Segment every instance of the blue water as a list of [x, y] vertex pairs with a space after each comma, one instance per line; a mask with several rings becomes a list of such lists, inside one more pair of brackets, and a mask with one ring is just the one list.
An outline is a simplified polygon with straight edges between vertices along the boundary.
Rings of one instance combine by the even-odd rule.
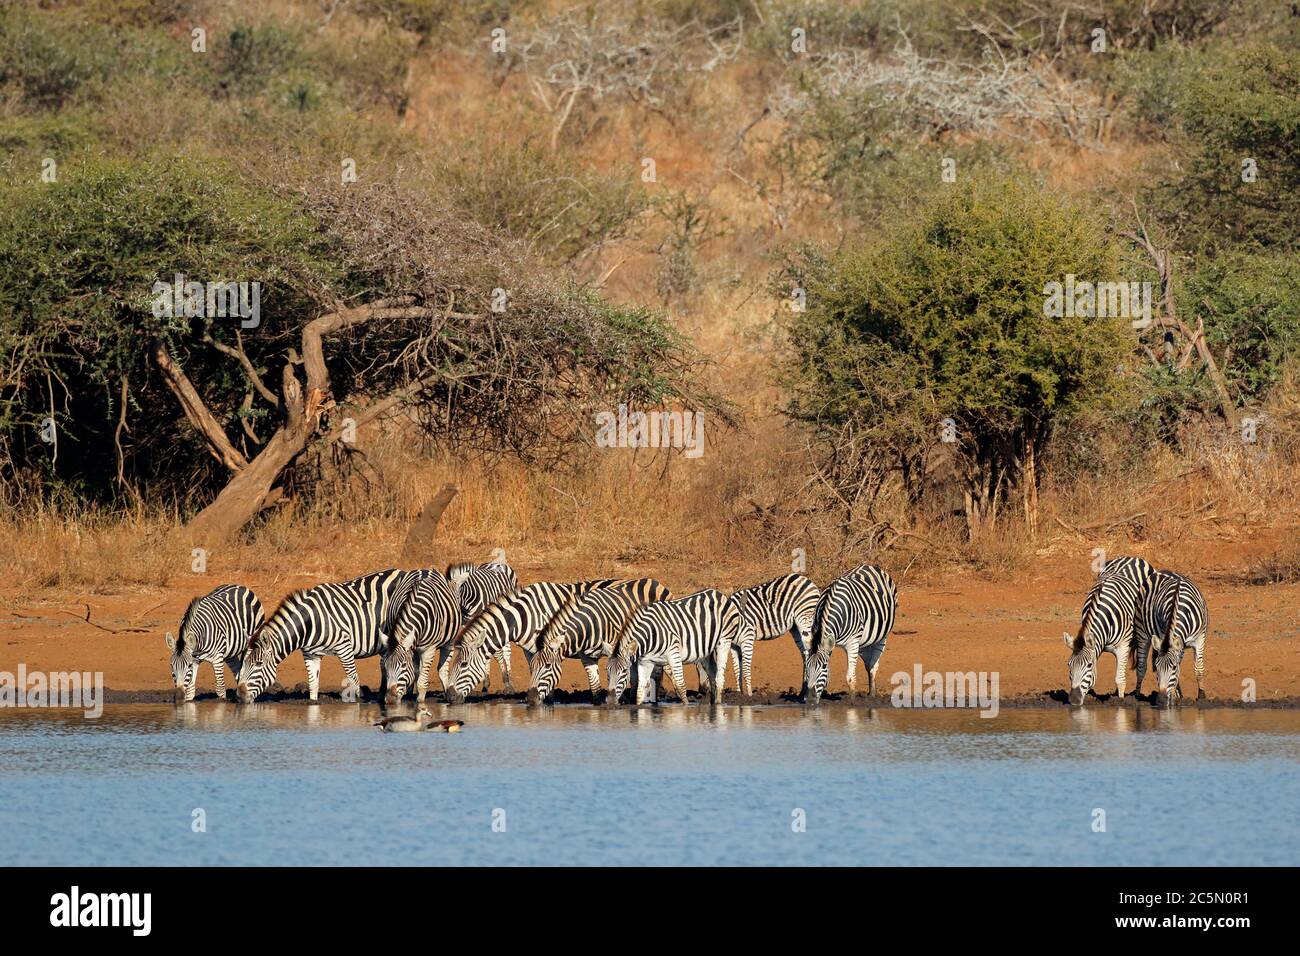
[[[384, 734], [372, 727], [375, 707], [204, 704], [109, 706], [97, 721], [66, 711], [0, 710], [0, 823], [10, 864], [355, 864], [450, 865], [473, 864], [1156, 864], [1295, 864], [1300, 861], [1300, 713], [1284, 711], [1004, 710], [991, 721], [974, 712], [831, 708], [808, 714], [797, 707], [602, 709], [575, 706], [538, 710], [507, 704], [431, 709], [467, 721], [461, 734]], [[1105, 832], [1094, 832], [1097, 809], [1105, 813]], [[199, 808], [207, 831], [193, 832]]]

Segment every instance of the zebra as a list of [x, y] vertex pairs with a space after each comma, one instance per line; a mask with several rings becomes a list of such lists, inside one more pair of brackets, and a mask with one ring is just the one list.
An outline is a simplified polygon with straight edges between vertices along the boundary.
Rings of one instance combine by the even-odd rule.
[[895, 619], [898, 601], [897, 586], [885, 569], [870, 565], [860, 565], [831, 582], [821, 594], [815, 609], [810, 646], [804, 673], [804, 686], [801, 695], [805, 703], [817, 705], [827, 686], [831, 653], [836, 646], [844, 646], [848, 656], [847, 683], [851, 694], [856, 693], [856, 659], [861, 655], [868, 677], [868, 693], [875, 694], [876, 673]]
[[435, 571], [406, 571], [388, 568], [344, 582], [323, 584], [291, 593], [252, 640], [239, 675], [239, 700], [251, 703], [273, 680], [279, 663], [295, 650], [301, 650], [307, 671], [310, 701], [318, 700], [321, 657], [337, 655], [346, 672], [345, 692], [360, 690], [355, 660], [383, 653], [401, 607], [417, 584]]
[[188, 606], [180, 622], [178, 639], [169, 632], [166, 636], [166, 645], [171, 654], [170, 666], [176, 689], [183, 692], [185, 701], [192, 701], [195, 696], [198, 665], [201, 661], [210, 662], [214, 670], [217, 697], [226, 700], [223, 664], [230, 668], [232, 676], [237, 676], [250, 641], [265, 622], [263, 607], [254, 593], [243, 585], [222, 585], [206, 595], [194, 598]]
[[438, 654], [438, 673], [445, 689], [447, 678], [446, 662], [454, 640], [462, 627], [462, 611], [447, 580], [436, 571], [431, 571], [418, 581], [403, 604], [391, 631], [387, 635], [382, 664], [388, 703], [398, 702], [413, 683], [417, 701], [423, 701], [427, 695], [429, 666], [434, 652]]
[[469, 693], [481, 683], [486, 675], [490, 659], [513, 642], [521, 647], [530, 665], [537, 646], [536, 641], [543, 628], [564, 606], [573, 595], [599, 588], [629, 583], [615, 578], [573, 583], [538, 582], [500, 598], [488, 606], [462, 632], [454, 643], [449, 670], [450, 683], [443, 689], [449, 702], [462, 704]]
[[699, 665], [701, 694], [707, 693], [715, 705], [722, 702], [722, 685], [732, 644], [739, 636], [743, 618], [738, 602], [715, 589], [706, 589], [684, 597], [642, 605], [632, 614], [608, 662], [608, 693], [605, 704], [613, 707], [619, 703], [634, 664], [637, 672], [636, 704], [644, 703], [652, 685], [652, 673], [657, 665], [669, 673], [682, 703], [688, 703], [682, 665], [691, 661]]
[[1134, 639], [1130, 656], [1130, 666], [1135, 667], [1136, 676], [1135, 695], [1140, 695], [1147, 668], [1151, 642], [1151, 636], [1145, 625], [1142, 607], [1158, 572], [1150, 563], [1140, 558], [1123, 556], [1106, 561], [1099, 575], [1121, 575], [1137, 587], [1137, 603], [1134, 610]]
[[740, 639], [732, 647], [731, 655], [737, 674], [737, 683], [747, 697], [752, 694], [751, 668], [754, 642], [770, 640], [790, 632], [805, 666], [808, 658], [808, 648], [815, 611], [821, 592], [813, 581], [801, 574], [791, 573], [765, 583], [736, 591], [734, 595], [749, 626], [742, 628]]
[[629, 582], [629, 587], [600, 588], [572, 596], [564, 607], [546, 626], [537, 639], [537, 651], [531, 662], [532, 675], [528, 697], [529, 704], [534, 706], [549, 698], [558, 681], [564, 658], [578, 658], [585, 668], [594, 704], [601, 687], [597, 659], [611, 654], [629, 618], [637, 608], [650, 602], [670, 600], [672, 594], [667, 587], [651, 577]]
[[[455, 597], [460, 607], [462, 620], [466, 624], [470, 622], [489, 605], [501, 597], [518, 590], [519, 586], [515, 571], [503, 561], [495, 561], [478, 565], [471, 562], [454, 563], [448, 566], [446, 576]], [[511, 654], [508, 643], [499, 651], [498, 662], [502, 677], [503, 689], [506, 694], [514, 693], [510, 672]]]
[[1072, 637], [1067, 631], [1063, 636], [1065, 645], [1071, 649], [1068, 668], [1070, 686], [1069, 699], [1072, 706], [1081, 706], [1095, 682], [1098, 659], [1104, 651], [1116, 656], [1116, 687], [1120, 699], [1124, 699], [1126, 687], [1126, 665], [1134, 655], [1135, 619], [1139, 604], [1139, 586], [1124, 573], [1103, 573], [1089, 590], [1083, 606], [1079, 631]]
[[1157, 575], [1143, 609], [1146, 629], [1151, 633], [1155, 675], [1157, 680], [1157, 702], [1163, 706], [1171, 705], [1180, 698], [1179, 671], [1184, 653], [1189, 645], [1194, 651], [1198, 701], [1206, 697], [1202, 686], [1205, 674], [1205, 647], [1208, 634], [1208, 610], [1203, 594], [1191, 580], [1177, 572], [1161, 571]]

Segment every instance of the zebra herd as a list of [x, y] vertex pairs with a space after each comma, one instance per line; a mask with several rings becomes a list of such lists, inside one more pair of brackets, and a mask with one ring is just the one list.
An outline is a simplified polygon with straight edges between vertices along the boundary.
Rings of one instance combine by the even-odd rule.
[[1187, 647], [1194, 650], [1198, 700], [1204, 699], [1205, 647], [1208, 631], [1208, 611], [1203, 594], [1192, 581], [1178, 572], [1157, 570], [1142, 558], [1122, 557], [1107, 562], [1086, 596], [1077, 635], [1064, 634], [1065, 643], [1071, 650], [1068, 666], [1071, 705], [1080, 706], [1095, 682], [1098, 659], [1103, 652], [1116, 656], [1116, 685], [1119, 698], [1125, 698], [1128, 666], [1136, 666], [1135, 696], [1141, 692], [1149, 657], [1153, 658], [1157, 685], [1157, 701], [1164, 706], [1179, 699], [1179, 669]]
[[[701, 695], [720, 703], [730, 662], [742, 693], [751, 695], [754, 644], [790, 634], [803, 660], [802, 700], [816, 705], [826, 690], [831, 652], [842, 646], [848, 655], [847, 684], [856, 693], [858, 657], [862, 658], [870, 693], [876, 693], [878, 668], [897, 613], [898, 589], [882, 568], [861, 564], [821, 588], [797, 572], [727, 594], [711, 587], [679, 598], [655, 578], [536, 583], [520, 588], [515, 572], [505, 563], [452, 564], [445, 574], [433, 569], [379, 571], [339, 583], [326, 583], [291, 593], [268, 620], [256, 595], [243, 585], [224, 585], [190, 602], [176, 636], [167, 635], [173, 682], [186, 701], [194, 699], [198, 664], [205, 660], [215, 668], [217, 696], [225, 698], [223, 665], [237, 675], [239, 701], [252, 702], [273, 684], [279, 664], [296, 651], [303, 656], [311, 701], [318, 700], [321, 659], [337, 656], [346, 674], [345, 699], [359, 698], [358, 659], [381, 657], [381, 696], [391, 704], [410, 694], [423, 701], [435, 668], [447, 702], [462, 703], [488, 680], [491, 661], [497, 661], [504, 691], [512, 694], [511, 645], [519, 646], [529, 665], [528, 703], [541, 704], [554, 694], [565, 658], [579, 660], [586, 672], [593, 698], [616, 706], [630, 686], [636, 704], [658, 699], [658, 679], [666, 673], [682, 703], [687, 702], [683, 665], [695, 665]], [[1140, 693], [1149, 655], [1154, 659], [1158, 702], [1168, 704], [1179, 698], [1179, 668], [1187, 647], [1193, 648], [1200, 700], [1208, 617], [1204, 596], [1186, 576], [1157, 570], [1143, 559], [1126, 557], [1109, 561], [1086, 596], [1077, 635], [1066, 634], [1071, 705], [1081, 705], [1095, 683], [1099, 655], [1111, 652], [1117, 659], [1116, 683], [1121, 700], [1125, 696], [1127, 667], [1136, 666], [1136, 691]], [[604, 689], [598, 665], [607, 661]]]
[[[252, 702], [273, 683], [279, 664], [293, 653], [302, 653], [311, 701], [318, 700], [321, 658], [337, 656], [346, 672], [345, 690], [360, 691], [356, 661], [378, 655], [381, 660], [381, 696], [391, 704], [412, 692], [418, 701], [426, 698], [433, 661], [447, 701], [461, 704], [488, 679], [491, 661], [497, 660], [505, 693], [514, 693], [510, 667], [511, 645], [519, 646], [531, 668], [527, 701], [538, 705], [553, 695], [565, 659], [577, 659], [586, 671], [594, 703], [603, 693], [607, 704], [616, 705], [630, 685], [637, 704], [658, 698], [657, 679], [667, 673], [681, 702], [687, 702], [683, 665], [696, 665], [701, 695], [720, 703], [729, 663], [735, 666], [737, 687], [752, 695], [753, 644], [790, 633], [804, 662], [804, 698], [815, 704], [825, 691], [831, 650], [839, 645], [849, 653], [848, 682], [855, 689], [857, 656], [863, 656], [871, 688], [897, 608], [897, 587], [884, 569], [864, 564], [841, 575], [823, 591], [805, 575], [793, 573], [727, 595], [714, 588], [675, 598], [667, 587], [653, 578], [534, 583], [520, 589], [515, 572], [503, 563], [451, 565], [445, 575], [434, 569], [379, 571], [344, 582], [324, 584], [291, 593], [268, 620], [255, 593], [242, 585], [225, 585], [190, 602], [176, 636], [167, 634], [173, 682], [186, 701], [194, 699], [199, 662], [210, 662], [216, 673], [217, 696], [225, 698], [223, 664], [237, 675], [239, 701]], [[607, 660], [606, 693], [602, 687], [598, 661]]]

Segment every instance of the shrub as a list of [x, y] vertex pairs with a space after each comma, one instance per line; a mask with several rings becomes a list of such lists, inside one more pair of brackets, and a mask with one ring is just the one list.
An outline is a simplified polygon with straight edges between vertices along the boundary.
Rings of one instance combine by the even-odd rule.
[[1044, 314], [1045, 285], [1069, 275], [1117, 281], [1117, 250], [1087, 209], [1018, 181], [989, 177], [955, 187], [880, 243], [849, 249], [833, 257], [803, 256], [785, 275], [806, 290], [806, 309], [787, 320], [792, 352], [784, 373], [793, 397], [787, 411], [833, 447], [849, 435], [866, 444], [847, 478], [861, 481], [887, 457], [909, 482], [922, 481], [925, 457], [948, 418], [965, 487], [967, 522], [971, 535], [993, 523], [1007, 494], [1020, 480], [1030, 503], [1037, 476], [1033, 466], [1059, 416], [1115, 404], [1124, 392], [1118, 373], [1133, 345], [1123, 318], [1049, 318]]

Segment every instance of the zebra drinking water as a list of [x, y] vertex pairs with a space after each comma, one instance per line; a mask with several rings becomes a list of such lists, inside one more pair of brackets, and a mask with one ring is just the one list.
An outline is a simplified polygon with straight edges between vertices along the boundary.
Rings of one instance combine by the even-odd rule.
[[446, 665], [454, 640], [461, 630], [462, 622], [461, 609], [447, 580], [436, 571], [431, 571], [418, 581], [405, 601], [387, 638], [382, 665], [387, 691], [386, 697], [389, 703], [399, 701], [413, 684], [417, 701], [424, 701], [427, 692], [431, 659], [435, 651], [438, 657], [438, 674], [445, 690], [448, 677]]
[[598, 588], [571, 598], [564, 607], [546, 626], [537, 641], [538, 650], [531, 663], [532, 674], [528, 698], [529, 705], [536, 705], [549, 698], [559, 679], [564, 658], [576, 658], [584, 665], [594, 704], [601, 687], [597, 663], [599, 658], [609, 656], [634, 611], [644, 604], [671, 599], [670, 589], [653, 579], [643, 578], [629, 583], [629, 587]]
[[802, 574], [791, 573], [762, 584], [739, 590], [733, 594], [749, 626], [742, 629], [740, 638], [732, 647], [731, 658], [735, 665], [738, 685], [746, 696], [752, 695], [751, 669], [754, 642], [769, 640], [790, 633], [806, 667], [815, 612], [821, 593], [816, 584]]
[[1198, 700], [1206, 698], [1202, 685], [1205, 674], [1205, 647], [1208, 634], [1208, 610], [1203, 594], [1195, 584], [1186, 577], [1175, 572], [1161, 571], [1156, 576], [1143, 609], [1145, 626], [1152, 636], [1152, 646], [1157, 687], [1157, 702], [1163, 706], [1171, 705], [1180, 698], [1179, 671], [1184, 653], [1189, 646], [1194, 649]]
[[166, 645], [171, 654], [170, 665], [176, 689], [183, 692], [185, 702], [195, 698], [198, 664], [202, 661], [210, 662], [214, 670], [217, 697], [226, 699], [223, 665], [228, 666], [236, 680], [249, 644], [254, 634], [265, 622], [262, 605], [254, 593], [243, 585], [222, 585], [206, 595], [192, 599], [181, 620], [177, 638], [170, 633], [166, 634]]
[[700, 688], [716, 705], [722, 701], [722, 684], [732, 643], [739, 638], [743, 620], [738, 603], [715, 589], [707, 589], [681, 598], [647, 604], [637, 609], [630, 618], [608, 662], [608, 706], [618, 705], [633, 667], [637, 670], [636, 704], [643, 704], [653, 685], [652, 676], [657, 665], [670, 674], [682, 704], [688, 702], [682, 664], [693, 661], [700, 667]]
[[280, 662], [295, 650], [302, 653], [307, 672], [310, 700], [318, 700], [321, 657], [338, 656], [346, 674], [346, 688], [359, 695], [360, 686], [355, 660], [383, 653], [401, 607], [420, 580], [438, 572], [388, 569], [336, 584], [322, 584], [290, 594], [252, 640], [239, 675], [239, 700], [250, 703], [271, 684]]
[[1142, 609], [1157, 573], [1151, 564], [1141, 558], [1122, 556], [1106, 561], [1099, 575], [1120, 575], [1136, 586], [1136, 604], [1134, 610], [1134, 633], [1133, 650], [1130, 656], [1130, 664], [1136, 668], [1135, 694], [1140, 694], [1147, 668], [1151, 642], [1151, 637], [1145, 625]]
[[465, 628], [454, 644], [449, 672], [450, 684], [444, 688], [449, 702], [461, 703], [486, 676], [490, 659], [514, 643], [520, 646], [530, 664], [537, 647], [537, 639], [542, 630], [573, 596], [597, 588], [631, 583], [613, 578], [573, 583], [538, 582], [502, 597], [485, 608], [479, 616]]
[[1071, 706], [1081, 706], [1095, 682], [1098, 659], [1102, 653], [1112, 653], [1116, 658], [1116, 683], [1118, 696], [1123, 700], [1126, 686], [1126, 665], [1136, 653], [1134, 625], [1139, 599], [1138, 585], [1125, 573], [1103, 573], [1089, 590], [1081, 614], [1081, 624], [1076, 636], [1064, 633], [1064, 642], [1071, 650], [1068, 666]]
[[[503, 596], [518, 591], [518, 579], [513, 569], [503, 561], [494, 561], [484, 564], [476, 564], [469, 562], [461, 562], [449, 565], [446, 576], [460, 608], [463, 623], [468, 624], [489, 605]], [[510, 675], [511, 657], [510, 647], [507, 643], [498, 654], [498, 662], [501, 673], [504, 693], [510, 694], [514, 693]]]
[[860, 654], [868, 675], [868, 693], [874, 693], [876, 672], [895, 618], [898, 600], [896, 585], [888, 573], [879, 567], [860, 565], [831, 582], [822, 593], [815, 610], [810, 648], [805, 667], [803, 697], [805, 702], [817, 705], [828, 684], [830, 655], [836, 646], [844, 647], [848, 656], [847, 682], [851, 693], [856, 693], [856, 664]]

